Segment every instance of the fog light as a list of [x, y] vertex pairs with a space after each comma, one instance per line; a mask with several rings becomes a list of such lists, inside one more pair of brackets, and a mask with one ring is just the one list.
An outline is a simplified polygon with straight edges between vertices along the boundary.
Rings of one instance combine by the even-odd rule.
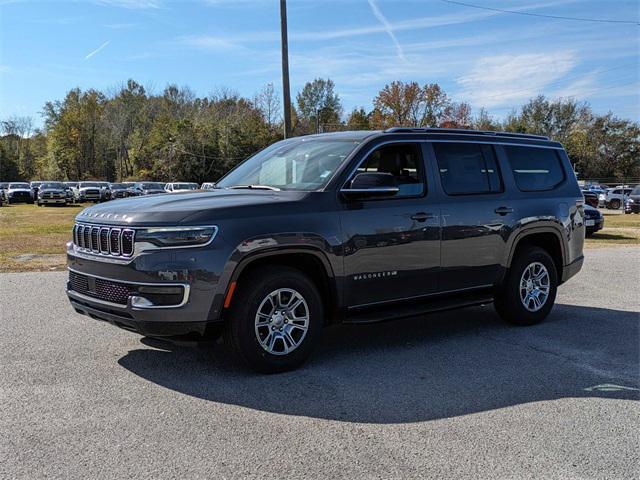
[[136, 290], [136, 295], [131, 296], [131, 305], [134, 307], [145, 308], [167, 306], [175, 306], [182, 303], [184, 298], [184, 287], [180, 286], [139, 286]]
[[143, 308], [147, 308], [155, 305], [152, 302], [146, 298], [139, 296], [132, 296], [131, 299], [131, 306], [136, 307]]

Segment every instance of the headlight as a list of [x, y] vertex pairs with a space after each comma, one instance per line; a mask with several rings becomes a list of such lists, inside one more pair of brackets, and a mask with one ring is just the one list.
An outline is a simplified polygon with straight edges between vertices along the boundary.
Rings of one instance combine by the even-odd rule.
[[635, 201], [633, 199], [629, 198], [625, 201], [630, 204], [635, 203]]
[[217, 227], [213, 226], [205, 227], [160, 227], [137, 230], [135, 238], [136, 242], [144, 242], [149, 243], [158, 247], [175, 247], [200, 246], [205, 245], [211, 242], [217, 233]]

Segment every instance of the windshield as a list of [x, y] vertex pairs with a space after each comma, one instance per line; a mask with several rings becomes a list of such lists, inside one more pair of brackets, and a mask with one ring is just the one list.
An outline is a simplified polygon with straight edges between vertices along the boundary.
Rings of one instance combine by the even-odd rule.
[[173, 188], [176, 190], [194, 190], [198, 189], [196, 184], [188, 183], [179, 183], [177, 184], [173, 184]]
[[64, 189], [65, 187], [64, 183], [58, 182], [45, 182], [40, 185], [40, 189]]
[[338, 167], [360, 142], [352, 140], [295, 138], [276, 143], [258, 153], [241, 164], [230, 172], [217, 183], [216, 188], [226, 188], [251, 185], [273, 187], [284, 190], [299, 190], [312, 191], [324, 187]]
[[635, 187], [634, 188], [631, 193], [631, 195], [637, 196], [635, 195], [640, 195], [640, 185]]
[[141, 185], [142, 189], [148, 190], [155, 189], [163, 189], [163, 185], [159, 183], [142, 183]]
[[79, 184], [79, 188], [88, 188], [86, 187], [93, 188], [97, 188], [101, 186], [97, 183], [93, 182], [83, 182]]
[[27, 183], [10, 183], [9, 185], [9, 189], [29, 189], [30, 187], [31, 186]]
[[124, 184], [120, 183], [112, 183], [111, 185], [110, 183], [110, 188], [113, 189], [123, 189], [127, 187]]

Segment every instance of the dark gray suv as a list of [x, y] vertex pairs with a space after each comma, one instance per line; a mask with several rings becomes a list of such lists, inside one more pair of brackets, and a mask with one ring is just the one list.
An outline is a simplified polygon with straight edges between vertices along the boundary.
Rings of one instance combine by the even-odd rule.
[[364, 323], [492, 302], [504, 320], [517, 325], [532, 325], [544, 319], [553, 307], [557, 287], [581, 270], [585, 232], [583, 198], [563, 146], [540, 136], [462, 130], [394, 128], [385, 131], [345, 132], [293, 138], [273, 144], [230, 171], [212, 190], [125, 199], [87, 208], [78, 215], [67, 250], [69, 271], [68, 296], [76, 311], [147, 336], [206, 338], [223, 333], [231, 351], [257, 371], [274, 372], [297, 367], [309, 356], [324, 325], [336, 322]]

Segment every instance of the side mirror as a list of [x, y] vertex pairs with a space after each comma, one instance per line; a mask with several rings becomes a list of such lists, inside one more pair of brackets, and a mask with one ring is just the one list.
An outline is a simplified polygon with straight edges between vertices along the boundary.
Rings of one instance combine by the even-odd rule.
[[399, 191], [395, 178], [392, 174], [383, 172], [366, 172], [357, 174], [352, 181], [349, 188], [344, 188], [340, 191], [345, 197], [350, 198], [388, 197], [396, 195]]

